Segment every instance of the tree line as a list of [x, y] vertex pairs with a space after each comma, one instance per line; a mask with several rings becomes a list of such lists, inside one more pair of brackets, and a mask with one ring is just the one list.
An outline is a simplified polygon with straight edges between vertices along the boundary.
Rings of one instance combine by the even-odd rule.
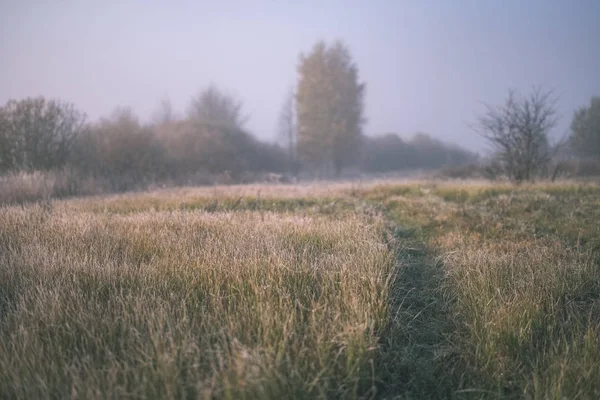
[[[20, 171], [42, 171], [69, 168], [84, 176], [102, 180], [112, 190], [123, 190], [156, 182], [170, 181], [179, 184], [212, 183], [216, 177], [223, 177], [232, 182], [255, 180], [265, 173], [274, 172], [291, 176], [338, 177], [348, 170], [374, 173], [411, 169], [438, 168], [480, 163], [478, 155], [420, 133], [407, 140], [394, 133], [371, 137], [364, 134], [364, 100], [366, 85], [360, 80], [358, 68], [345, 44], [340, 41], [330, 44], [320, 41], [307, 53], [300, 56], [297, 82], [284, 99], [278, 122], [278, 144], [259, 140], [248, 131], [242, 102], [214, 86], [208, 86], [192, 99], [184, 115], [177, 115], [168, 100], [163, 100], [151, 123], [142, 123], [130, 108], [118, 108], [110, 116], [94, 122], [88, 122], [85, 115], [72, 104], [42, 97], [11, 100], [0, 108], [0, 173]], [[535, 87], [531, 94], [524, 96], [512, 90], [503, 106], [488, 106], [472, 127], [493, 146], [492, 162], [502, 174], [518, 182], [538, 178], [559, 153], [595, 160], [600, 159], [600, 98], [593, 98], [588, 107], [583, 107], [575, 113], [569, 137], [562, 141], [552, 142], [549, 135], [556, 124], [556, 100], [550, 92]]]
[[66, 168], [75, 170], [84, 177], [92, 177], [105, 185], [110, 190], [123, 190], [145, 186], [151, 183], [170, 181], [179, 184], [191, 183], [196, 184], [210, 183], [219, 175], [226, 174], [237, 180], [261, 171], [282, 171], [287, 162], [286, 154], [276, 145], [259, 141], [244, 129], [240, 122], [238, 105], [233, 98], [213, 87], [208, 87], [192, 100], [186, 116], [179, 118], [171, 114], [169, 103], [162, 102], [160, 111], [161, 117], [150, 123], [142, 123], [130, 108], [117, 108], [110, 116], [88, 124], [84, 114], [75, 110], [73, 105], [40, 97], [8, 102], [0, 111], [0, 171], [5, 172], [56, 170]]

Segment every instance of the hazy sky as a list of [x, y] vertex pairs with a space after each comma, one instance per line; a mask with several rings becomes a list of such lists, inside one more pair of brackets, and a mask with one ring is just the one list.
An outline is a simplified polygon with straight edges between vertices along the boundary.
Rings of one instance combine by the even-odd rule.
[[121, 1], [0, 0], [0, 104], [9, 99], [40, 95], [72, 101], [93, 119], [109, 114], [117, 106], [131, 106], [147, 121], [163, 96], [169, 97], [177, 111], [183, 114], [191, 97], [211, 82], [242, 99], [249, 117], [248, 128], [262, 139], [274, 138], [278, 113], [287, 89], [295, 83], [298, 53], [309, 50], [317, 40], [345, 39], [358, 65], [362, 80], [367, 83], [366, 110], [368, 134], [396, 132], [406, 135], [422, 130], [447, 141], [455, 141], [471, 149], [481, 149], [483, 141], [467, 128], [484, 102], [501, 103], [509, 87], [526, 90], [536, 83], [555, 89], [560, 98], [561, 123], [558, 134], [567, 130], [574, 108], [588, 103], [591, 96], [600, 94], [600, 0], [471, 0], [277, 1], [273, 0]]

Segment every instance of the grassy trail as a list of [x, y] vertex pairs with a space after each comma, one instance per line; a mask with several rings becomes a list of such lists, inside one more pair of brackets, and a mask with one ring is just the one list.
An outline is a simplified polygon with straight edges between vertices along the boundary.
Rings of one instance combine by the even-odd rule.
[[418, 398], [597, 398], [600, 394], [600, 229], [596, 222], [600, 216], [600, 189], [596, 186], [576, 186], [490, 187], [439, 185], [406, 185], [370, 190], [365, 196], [368, 200], [383, 203], [388, 220], [405, 250], [400, 252], [402, 269], [396, 289], [390, 290], [402, 318], [393, 319], [397, 326], [393, 334], [400, 344], [389, 355], [403, 365], [394, 373], [396, 385], [390, 394]]
[[600, 223], [600, 186], [569, 184], [520, 186], [482, 184], [388, 183], [366, 187], [270, 187], [194, 189], [59, 201], [40, 206], [0, 207], [0, 398], [187, 398], [333, 398], [588, 399], [600, 398]]

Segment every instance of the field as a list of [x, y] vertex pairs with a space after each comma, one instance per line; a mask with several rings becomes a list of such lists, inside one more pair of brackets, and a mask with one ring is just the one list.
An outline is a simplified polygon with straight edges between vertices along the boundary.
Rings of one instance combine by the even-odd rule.
[[516, 186], [481, 182], [449, 183], [423, 181], [305, 185], [273, 185], [175, 189], [143, 193], [49, 201], [24, 206], [0, 206], [0, 399], [82, 398], [225, 399], [336, 398], [479, 398], [600, 399], [600, 185], [565, 182]]

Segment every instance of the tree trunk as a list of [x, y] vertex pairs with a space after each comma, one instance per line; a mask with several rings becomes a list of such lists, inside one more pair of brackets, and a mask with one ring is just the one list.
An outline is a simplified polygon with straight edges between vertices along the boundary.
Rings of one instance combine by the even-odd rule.
[[335, 162], [334, 165], [335, 178], [338, 179], [339, 179], [341, 175], [342, 167], [341, 163], [337, 162]]

